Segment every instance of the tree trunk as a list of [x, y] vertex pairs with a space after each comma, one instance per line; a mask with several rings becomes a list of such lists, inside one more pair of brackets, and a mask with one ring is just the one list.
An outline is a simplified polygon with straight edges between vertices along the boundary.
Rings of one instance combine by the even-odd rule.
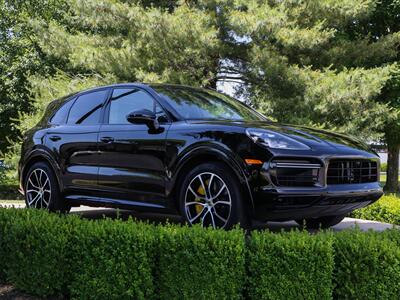
[[398, 179], [399, 169], [399, 155], [400, 145], [396, 143], [397, 144], [394, 144], [388, 143], [388, 152], [387, 171], [386, 186], [385, 184], [384, 190], [387, 192], [392, 192], [394, 193], [398, 191], [399, 187]]

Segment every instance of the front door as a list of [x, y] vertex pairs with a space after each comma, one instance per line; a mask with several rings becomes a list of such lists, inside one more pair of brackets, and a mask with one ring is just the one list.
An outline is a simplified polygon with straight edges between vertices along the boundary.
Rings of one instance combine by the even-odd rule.
[[[165, 206], [165, 167], [166, 137], [169, 125], [168, 119], [160, 106], [150, 94], [143, 90], [136, 88], [117, 88], [113, 91], [105, 112], [105, 119], [99, 133], [99, 169], [98, 184], [105, 197], [129, 201], [133, 204], [138, 205], [161, 207]], [[131, 112], [146, 109], [156, 112], [161, 126], [159, 130], [153, 131], [143, 124], [130, 124], [125, 117]]]

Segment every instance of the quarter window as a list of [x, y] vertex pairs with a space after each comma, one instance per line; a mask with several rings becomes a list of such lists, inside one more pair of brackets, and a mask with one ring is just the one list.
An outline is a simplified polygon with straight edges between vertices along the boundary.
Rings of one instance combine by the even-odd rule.
[[100, 119], [101, 113], [101, 109], [103, 105], [105, 98], [107, 94], [107, 90], [98, 91], [82, 95], [76, 100], [71, 109], [69, 114], [67, 124], [91, 125], [98, 124]]
[[127, 89], [114, 89], [110, 103], [109, 118], [109, 124], [131, 124], [127, 121], [126, 117], [129, 113], [140, 110], [146, 109], [154, 112], [160, 122], [166, 122], [167, 118], [163, 110], [151, 96], [146, 92], [139, 89], [134, 89], [131, 88]]
[[74, 102], [73, 100], [69, 100], [61, 106], [58, 110], [53, 116], [50, 121], [51, 124], [57, 124], [55, 125], [63, 124], [66, 120], [68, 113], [71, 107]]

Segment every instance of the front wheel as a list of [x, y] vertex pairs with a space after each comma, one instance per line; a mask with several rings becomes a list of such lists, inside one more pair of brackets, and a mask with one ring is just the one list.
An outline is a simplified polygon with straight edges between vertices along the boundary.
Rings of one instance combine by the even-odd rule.
[[71, 209], [66, 204], [60, 193], [56, 176], [50, 166], [44, 162], [38, 162], [33, 164], [28, 171], [25, 181], [24, 187], [25, 193], [25, 200], [27, 208], [47, 209], [54, 212], [56, 211], [64, 213], [68, 212]]
[[311, 218], [307, 219], [297, 220], [296, 221], [299, 225], [304, 226], [309, 229], [320, 229], [318, 228], [324, 229], [338, 224], [346, 217], [343, 215], [340, 215], [336, 216], [328, 216], [316, 218]]
[[247, 220], [247, 216], [243, 210], [242, 199], [242, 195], [239, 182], [230, 169], [223, 164], [219, 163], [205, 163], [196, 167], [187, 174], [180, 187], [179, 197], [181, 214], [189, 224], [200, 224], [205, 227], [210, 226], [214, 228], [230, 228], [239, 222], [241, 226], [246, 226]]

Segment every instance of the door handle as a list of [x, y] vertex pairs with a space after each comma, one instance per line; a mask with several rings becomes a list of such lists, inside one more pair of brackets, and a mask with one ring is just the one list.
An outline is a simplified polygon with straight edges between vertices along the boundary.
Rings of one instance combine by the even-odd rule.
[[110, 137], [102, 137], [100, 140], [104, 143], [110, 143], [114, 141], [114, 138]]
[[53, 141], [57, 141], [61, 140], [61, 137], [59, 136], [50, 136], [49, 139]]

